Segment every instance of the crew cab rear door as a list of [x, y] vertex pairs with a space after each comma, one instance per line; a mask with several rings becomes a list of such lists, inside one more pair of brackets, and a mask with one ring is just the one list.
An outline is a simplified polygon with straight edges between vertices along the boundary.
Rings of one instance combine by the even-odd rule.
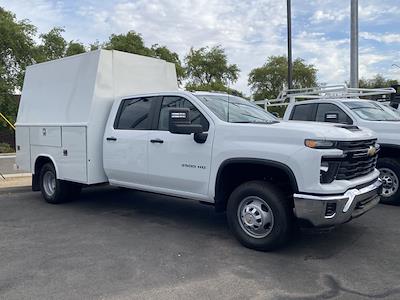
[[[160, 102], [154, 120], [154, 127], [149, 136], [149, 181], [151, 186], [161, 192], [184, 197], [203, 199], [207, 199], [212, 153], [212, 146], [214, 134], [214, 126], [212, 120], [200, 111], [198, 107], [188, 99], [181, 96], [164, 96]], [[169, 108], [190, 108], [190, 117], [192, 124], [202, 124], [204, 132], [208, 133], [207, 140], [203, 143], [199, 143], [194, 140], [194, 134], [174, 134], [168, 131], [169, 117]]]
[[154, 107], [160, 97], [139, 97], [137, 98], [123, 99], [120, 104], [114, 120], [109, 120], [105, 132], [103, 144], [103, 158], [104, 168], [110, 183], [129, 187], [138, 188], [148, 185], [148, 155], [149, 137], [154, 115]]

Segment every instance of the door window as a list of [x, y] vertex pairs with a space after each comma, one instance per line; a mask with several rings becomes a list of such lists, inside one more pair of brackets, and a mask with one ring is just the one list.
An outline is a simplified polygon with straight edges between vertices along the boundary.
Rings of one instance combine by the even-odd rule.
[[329, 103], [319, 103], [318, 106], [316, 116], [316, 121], [319, 122], [325, 122], [325, 114], [330, 113], [337, 113], [338, 115], [338, 123], [347, 124], [351, 124], [353, 123], [350, 117], [340, 108], [337, 105]]
[[188, 100], [182, 97], [178, 96], [167, 96], [163, 98], [160, 111], [158, 126], [158, 130], [168, 131], [169, 125], [169, 108], [190, 108], [190, 120], [192, 124], [199, 124], [203, 126], [203, 131], [208, 131], [209, 127], [209, 124], [207, 120], [195, 106]]
[[151, 109], [152, 105], [155, 99], [160, 97], [140, 97], [142, 98], [127, 99], [122, 101], [114, 124], [114, 129], [128, 129], [143, 130], [147, 130], [151, 129], [151, 116], [152, 118]]
[[306, 121], [315, 121], [315, 114], [316, 104], [301, 104], [293, 106], [293, 110], [290, 118], [291, 120]]

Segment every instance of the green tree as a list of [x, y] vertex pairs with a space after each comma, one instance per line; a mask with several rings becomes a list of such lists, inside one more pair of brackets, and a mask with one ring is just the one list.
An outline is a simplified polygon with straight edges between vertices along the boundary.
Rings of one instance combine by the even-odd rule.
[[[272, 99], [276, 98], [282, 89], [287, 88], [288, 65], [286, 56], [270, 56], [265, 64], [261, 67], [253, 69], [249, 74], [248, 83], [253, 93], [254, 100]], [[298, 57], [293, 64], [293, 88], [301, 88], [317, 86], [317, 69], [311, 64], [306, 64], [304, 60]]]
[[97, 39], [95, 42], [89, 45], [89, 49], [90, 51], [94, 51], [102, 48], [102, 46]]
[[42, 42], [36, 49], [36, 54], [35, 59], [37, 63], [56, 59], [64, 57], [65, 55], [67, 44], [66, 40], [63, 38], [62, 34], [65, 30], [59, 27], [55, 27], [45, 34], [41, 34], [40, 37]]
[[[17, 102], [14, 98], [14, 94], [21, 90], [26, 66], [33, 63], [33, 58], [34, 36], [37, 29], [26, 20], [22, 20], [18, 21], [13, 13], [7, 11], [0, 7], [0, 112], [4, 114], [11, 122], [15, 122], [17, 111]], [[7, 123], [0, 119], [0, 126], [7, 127]]]
[[143, 39], [141, 35], [133, 31], [130, 31], [126, 34], [118, 34], [120, 35], [112, 34], [109, 38], [109, 40], [105, 43], [104, 48], [110, 50], [117, 50], [126, 52], [136, 54], [147, 56], [153, 56], [152, 50], [145, 46]]
[[396, 80], [390, 79], [386, 79], [380, 74], [376, 74], [372, 79], [368, 79], [362, 78], [359, 80], [359, 87], [362, 88], [381, 88], [390, 87], [400, 83]]
[[8, 11], [7, 11], [0, 7], [0, 81], [0, 93], [14, 93], [16, 89], [21, 89], [23, 80], [25, 67], [33, 62], [32, 58], [33, 54], [32, 49], [34, 45], [34, 36], [36, 32], [35, 26], [31, 25], [27, 20], [17, 21], [15, 15]]
[[67, 46], [65, 56], [70, 56], [78, 54], [85, 53], [86, 51], [85, 47], [82, 43], [70, 41]]
[[159, 46], [158, 44], [154, 44], [151, 48], [152, 54], [154, 57], [165, 60], [166, 61], [172, 63], [174, 63], [176, 67], [176, 72], [178, 80], [181, 84], [182, 81], [185, 77], [185, 70], [181, 62], [177, 53], [173, 52], [170, 50], [165, 46]]
[[196, 90], [209, 90], [228, 91], [228, 85], [237, 81], [240, 70], [236, 64], [229, 64], [224, 49], [220, 46], [216, 46], [211, 48], [205, 47], [196, 50], [196, 49], [191, 48], [188, 54], [185, 58], [186, 68], [186, 74], [189, 80], [186, 86], [187, 89]]

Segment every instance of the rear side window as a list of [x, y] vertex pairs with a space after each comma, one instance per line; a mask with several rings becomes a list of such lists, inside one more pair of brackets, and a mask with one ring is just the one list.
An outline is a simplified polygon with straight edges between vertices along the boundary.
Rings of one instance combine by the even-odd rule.
[[206, 119], [196, 107], [188, 100], [182, 97], [176, 96], [167, 96], [163, 98], [160, 111], [158, 126], [158, 130], [168, 131], [169, 121], [169, 108], [190, 108], [190, 118], [191, 124], [199, 124], [203, 126], [203, 131], [208, 131], [209, 127], [209, 123]]
[[291, 120], [306, 121], [315, 121], [315, 118], [316, 104], [300, 104], [294, 106], [290, 118]]
[[115, 129], [128, 129], [143, 130], [147, 130], [151, 129], [151, 110], [153, 102], [156, 97], [141, 97], [143, 98], [138, 98], [123, 100], [121, 103], [114, 126]]
[[340, 108], [337, 105], [329, 103], [322, 103], [318, 105], [316, 116], [316, 121], [319, 122], [325, 122], [325, 114], [330, 113], [337, 113], [338, 115], [338, 123], [347, 124], [351, 124], [353, 123], [350, 117]]

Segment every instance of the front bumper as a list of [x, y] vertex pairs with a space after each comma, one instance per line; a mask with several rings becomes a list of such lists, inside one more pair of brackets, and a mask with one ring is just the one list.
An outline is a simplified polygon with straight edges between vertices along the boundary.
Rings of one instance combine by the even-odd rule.
[[294, 210], [295, 214], [298, 219], [315, 227], [329, 227], [341, 224], [347, 222], [352, 219], [360, 216], [371, 209], [379, 203], [382, 186], [381, 180], [377, 179], [375, 182], [365, 187], [358, 189], [351, 189], [343, 194], [326, 196], [322, 195], [294, 194]]

